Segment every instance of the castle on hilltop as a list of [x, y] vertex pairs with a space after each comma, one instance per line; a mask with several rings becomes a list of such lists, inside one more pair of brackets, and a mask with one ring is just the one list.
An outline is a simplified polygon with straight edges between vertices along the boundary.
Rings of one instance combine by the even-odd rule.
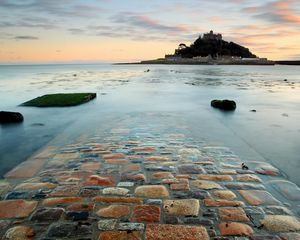
[[215, 34], [212, 29], [209, 33], [207, 33], [203, 34], [203, 39], [206, 40], [222, 40], [222, 34], [219, 33]]

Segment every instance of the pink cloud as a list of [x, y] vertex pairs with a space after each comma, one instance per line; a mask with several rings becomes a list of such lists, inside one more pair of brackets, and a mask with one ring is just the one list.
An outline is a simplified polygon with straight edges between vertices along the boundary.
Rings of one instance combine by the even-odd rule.
[[274, 3], [273, 4], [274, 10], [273, 14], [280, 18], [280, 19], [290, 23], [296, 24], [300, 24], [300, 16], [297, 15], [292, 9], [291, 5], [289, 5], [293, 2], [289, 1], [278, 1]]

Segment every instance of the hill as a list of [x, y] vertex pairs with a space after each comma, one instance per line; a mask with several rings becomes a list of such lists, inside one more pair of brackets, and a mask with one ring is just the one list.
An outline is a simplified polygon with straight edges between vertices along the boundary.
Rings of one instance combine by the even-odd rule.
[[257, 56], [250, 52], [250, 50], [236, 43], [224, 41], [221, 34], [215, 34], [211, 31], [201, 36], [192, 44], [189, 47], [182, 43], [180, 44], [178, 49], [175, 50], [175, 55], [184, 58], [191, 58], [200, 56], [205, 57], [210, 55], [214, 58], [218, 56], [235, 56], [245, 58], [256, 58]]

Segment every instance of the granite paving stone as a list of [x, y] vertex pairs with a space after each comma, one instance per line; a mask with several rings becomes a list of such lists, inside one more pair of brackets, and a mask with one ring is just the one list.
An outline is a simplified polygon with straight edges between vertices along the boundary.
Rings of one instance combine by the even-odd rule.
[[3, 238], [3, 240], [32, 240], [35, 235], [35, 233], [33, 229], [31, 227], [27, 226], [16, 226], [9, 229], [8, 229]]
[[14, 200], [3, 200], [5, 201], [0, 201], [0, 219], [17, 218], [24, 218], [29, 216], [34, 210], [37, 207], [38, 203], [37, 201]]
[[133, 209], [131, 219], [129, 219], [133, 222], [159, 222], [160, 220], [160, 215], [161, 211], [159, 206], [153, 205], [138, 205], [140, 206], [135, 206]]
[[191, 181], [191, 185], [197, 188], [207, 190], [218, 189], [222, 189], [222, 188], [219, 184], [214, 182], [215, 181], [199, 180], [194, 180], [196, 181]]
[[220, 219], [223, 221], [230, 221], [241, 222], [245, 222], [249, 221], [249, 219], [246, 214], [244, 210], [242, 208], [238, 207], [226, 207], [222, 208], [219, 208], [218, 210]]
[[37, 210], [36, 210], [32, 215], [30, 219], [32, 221], [58, 221], [61, 217], [64, 212], [65, 212], [63, 208], [41, 208]]
[[166, 187], [161, 185], [143, 185], [145, 186], [140, 186], [135, 189], [135, 195], [139, 197], [156, 198], [167, 198], [169, 197], [169, 193]]
[[246, 224], [234, 222], [225, 222], [218, 225], [222, 236], [252, 236], [254, 233], [253, 229], [248, 225]]
[[185, 199], [181, 200], [165, 200], [164, 203], [164, 207], [163, 205], [164, 210], [167, 215], [184, 216], [198, 216], [200, 207], [199, 200], [193, 199]]
[[269, 231], [272, 232], [292, 232], [299, 231], [300, 229], [300, 223], [296, 218], [292, 216], [280, 215], [266, 215], [262, 221], [261, 222], [264, 228]]
[[204, 227], [200, 226], [188, 226], [182, 225], [160, 224], [148, 224], [146, 228], [146, 232], [145, 239], [148, 240], [200, 240], [198, 239], [205, 240], [209, 240], [209, 237], [207, 231]]
[[96, 215], [101, 217], [108, 218], [119, 218], [124, 217], [129, 215], [130, 211], [130, 207], [126, 205], [112, 205], [102, 208], [96, 212]]
[[98, 240], [140, 240], [142, 239], [142, 235], [141, 232], [137, 231], [129, 231], [131, 232], [125, 231], [104, 231], [100, 233]]
[[213, 190], [213, 195], [217, 198], [228, 200], [232, 200], [236, 199], [237, 195], [236, 197], [236, 194], [229, 190], [215, 190], [214, 192]]
[[239, 192], [245, 199], [248, 203], [255, 206], [260, 205], [280, 205], [280, 202], [272, 196], [269, 192], [260, 190], [240, 190]]

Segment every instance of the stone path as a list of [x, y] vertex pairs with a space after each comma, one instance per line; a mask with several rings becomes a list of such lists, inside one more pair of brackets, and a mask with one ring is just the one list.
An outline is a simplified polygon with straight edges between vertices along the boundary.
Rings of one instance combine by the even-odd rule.
[[171, 126], [166, 127], [137, 125], [126, 128], [121, 124], [117, 128], [96, 132], [91, 136], [85, 135], [62, 147], [50, 145], [8, 173], [5, 179], [0, 182], [0, 236], [4, 239], [41, 239], [45, 240], [64, 239], [97, 239], [104, 240], [115, 239], [175, 240], [236, 239], [300, 239], [300, 224], [298, 220], [300, 200], [300, 189], [294, 184], [286, 180], [279, 170], [267, 163], [255, 161], [244, 162], [229, 149], [222, 146], [217, 146], [192, 138], [185, 134], [185, 126]]

